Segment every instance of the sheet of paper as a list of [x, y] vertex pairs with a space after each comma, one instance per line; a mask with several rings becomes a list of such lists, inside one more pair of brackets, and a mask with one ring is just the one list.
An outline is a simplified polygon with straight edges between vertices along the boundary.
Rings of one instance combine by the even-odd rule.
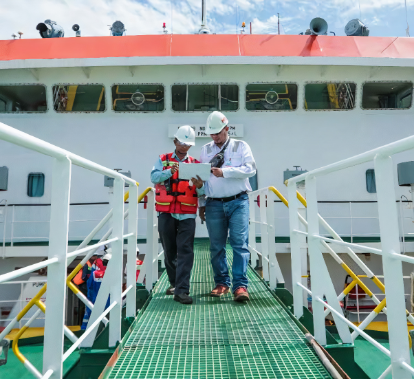
[[203, 181], [207, 181], [210, 177], [211, 169], [211, 164], [209, 163], [179, 163], [179, 179], [182, 179], [189, 180], [194, 177], [195, 179], [198, 175]]

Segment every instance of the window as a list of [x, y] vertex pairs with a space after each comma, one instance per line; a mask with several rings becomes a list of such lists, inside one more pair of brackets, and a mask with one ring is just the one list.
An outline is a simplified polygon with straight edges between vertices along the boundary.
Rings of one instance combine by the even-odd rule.
[[366, 186], [367, 192], [372, 193], [376, 193], [375, 170], [374, 172], [374, 169], [368, 169], [366, 172]]
[[356, 85], [352, 83], [329, 82], [331, 83], [311, 83], [305, 85], [305, 110], [349, 110], [355, 108], [355, 99]]
[[362, 108], [367, 109], [406, 109], [411, 107], [413, 83], [411, 82], [372, 82], [370, 83], [364, 83], [363, 89]]
[[27, 195], [30, 197], [42, 197], [44, 194], [44, 187], [45, 177], [43, 173], [30, 173], [28, 177], [28, 182]]
[[249, 111], [284, 111], [295, 110], [297, 107], [297, 84], [281, 83], [264, 83], [262, 84], [248, 84], [246, 87], [246, 109]]
[[55, 85], [53, 88], [54, 110], [60, 112], [101, 112], [105, 110], [105, 88], [101, 85]]
[[202, 85], [172, 85], [172, 109], [175, 111], [212, 111], [216, 110], [229, 111], [234, 111], [238, 110], [238, 85], [229, 85], [204, 84]]
[[0, 191], [7, 191], [8, 187], [8, 167], [4, 166], [2, 167], [0, 167]]
[[164, 88], [162, 85], [154, 84], [121, 84], [112, 86], [112, 92], [113, 110], [119, 112], [124, 112], [128, 111], [135, 112], [135, 111], [142, 112], [157, 112], [164, 110]]
[[46, 87], [42, 85], [7, 85], [5, 86], [0, 86], [0, 113], [25, 112], [46, 112], [47, 108], [46, 97]]

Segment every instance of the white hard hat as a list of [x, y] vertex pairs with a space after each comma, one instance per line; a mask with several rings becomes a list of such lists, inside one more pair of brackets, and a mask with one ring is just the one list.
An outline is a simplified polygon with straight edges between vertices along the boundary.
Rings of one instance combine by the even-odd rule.
[[195, 144], [195, 133], [194, 129], [190, 126], [189, 125], [185, 125], [180, 127], [177, 131], [174, 136], [177, 140], [188, 145], [194, 146]]
[[216, 134], [221, 132], [223, 128], [227, 126], [228, 124], [228, 120], [226, 116], [222, 113], [218, 111], [213, 111], [208, 117], [206, 124], [206, 134]]
[[108, 260], [108, 261], [112, 258], [112, 254], [108, 253], [106, 253], [102, 258], [102, 260]]

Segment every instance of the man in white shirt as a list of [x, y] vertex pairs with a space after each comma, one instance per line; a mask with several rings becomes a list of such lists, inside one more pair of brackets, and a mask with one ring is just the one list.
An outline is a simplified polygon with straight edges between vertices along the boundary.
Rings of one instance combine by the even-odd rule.
[[[216, 287], [211, 291], [211, 296], [218, 297], [229, 292], [231, 283], [226, 258], [226, 246], [228, 231], [230, 231], [229, 240], [233, 250], [233, 259], [232, 270], [233, 276], [232, 291], [234, 295], [234, 300], [239, 301], [249, 300], [248, 289], [247, 268], [250, 254], [248, 248], [249, 206], [247, 191], [252, 191], [248, 178], [254, 176], [256, 172], [256, 165], [250, 147], [246, 142], [228, 138], [228, 119], [221, 113], [216, 111], [209, 115], [206, 126], [206, 133], [210, 135], [213, 141], [203, 146], [200, 159], [202, 163], [212, 162], [212, 172], [209, 179], [204, 185], [205, 199], [199, 199], [199, 214], [201, 219], [206, 221], [210, 239], [211, 262], [213, 268]], [[197, 188], [202, 185], [196, 179], [192, 179]]]

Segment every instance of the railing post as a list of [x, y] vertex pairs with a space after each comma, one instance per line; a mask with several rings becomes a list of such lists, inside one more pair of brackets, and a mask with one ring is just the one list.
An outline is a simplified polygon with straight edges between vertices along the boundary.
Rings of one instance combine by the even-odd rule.
[[158, 252], [158, 243], [154, 246], [155, 235], [158, 235], [158, 231], [154, 227], [156, 219], [155, 204], [155, 195], [154, 191], [150, 191], [147, 196], [148, 196], [147, 219], [147, 249], [145, 258], [146, 264], [146, 290], [151, 291], [156, 280], [154, 276], [154, 261], [157, 256]]
[[267, 194], [267, 190], [260, 190], [260, 221], [261, 239], [262, 261], [263, 277], [265, 281], [269, 281], [269, 262], [265, 258], [269, 259], [268, 231], [267, 222], [267, 217], [266, 206], [267, 200], [266, 196]]
[[382, 250], [383, 267], [385, 286], [385, 291], [387, 302], [387, 312], [392, 371], [392, 378], [409, 379], [412, 375], [400, 366], [404, 362], [410, 365], [410, 361], [407, 326], [402, 265], [401, 261], [392, 258], [392, 253], [400, 253], [400, 248], [398, 222], [398, 218], [396, 206], [396, 199], [394, 173], [392, 158], [388, 156], [379, 156], [377, 155], [374, 160], [378, 205], [379, 220]]
[[[326, 345], [326, 335], [325, 324], [324, 305], [317, 299], [323, 299], [325, 294], [327, 302], [340, 314], [343, 315], [335, 290], [324, 259], [322, 254], [320, 241], [316, 236], [320, 236], [319, 229], [319, 221], [316, 186], [316, 179], [313, 175], [306, 177], [308, 231], [309, 258], [311, 277], [312, 302], [314, 326], [314, 335], [316, 340], [322, 345]], [[343, 343], [352, 343], [353, 341], [348, 327], [343, 320], [339, 318], [336, 314], [332, 314], [340, 337]]]
[[123, 245], [124, 223], [124, 180], [119, 178], [115, 178], [114, 183], [113, 206], [113, 214], [112, 218], [113, 222], [113, 232], [111, 236], [119, 239], [116, 241], [112, 242], [112, 254], [111, 263], [115, 266], [114, 270], [116, 274], [112, 278], [109, 286], [110, 298], [110, 302], [116, 301], [117, 303], [114, 308], [110, 311], [109, 334], [109, 347], [114, 347], [121, 338], [122, 298], [123, 260]]
[[[249, 193], [249, 210], [250, 218], [249, 216], [250, 221], [249, 230], [249, 240], [248, 244], [254, 249], [256, 249], [256, 232], [255, 215], [256, 207], [255, 209], [254, 195], [251, 193]], [[250, 249], [251, 264], [254, 270], [254, 268], [256, 268], [258, 256], [256, 252], [254, 250]]]
[[126, 316], [129, 317], [135, 317], [136, 313], [136, 253], [138, 221], [137, 219], [138, 215], [138, 185], [129, 185], [129, 201], [128, 224], [128, 234], [133, 233], [133, 235], [128, 238], [127, 267], [127, 281], [126, 286], [128, 289], [131, 284], [134, 287], [127, 293]]
[[326, 345], [326, 336], [325, 325], [324, 306], [315, 298], [320, 297], [322, 300], [324, 296], [323, 285], [325, 285], [321, 282], [319, 261], [316, 257], [321, 254], [320, 247], [320, 241], [312, 236], [319, 235], [319, 225], [316, 190], [316, 177], [306, 177], [307, 206], [308, 236], [309, 255], [311, 278], [312, 302], [314, 329], [314, 336], [318, 343], [322, 345]]
[[58, 262], [49, 266], [47, 272], [47, 281], [48, 285], [47, 294], [47, 311], [45, 317], [44, 347], [43, 356], [43, 373], [53, 369], [52, 379], [62, 379], [63, 349], [65, 314], [66, 277], [67, 273], [67, 258], [66, 260], [68, 238], [71, 174], [71, 161], [68, 157], [61, 159], [55, 159], [53, 165], [50, 228], [48, 258], [58, 257]]
[[269, 261], [269, 285], [271, 289], [275, 289], [279, 285], [284, 285], [284, 279], [276, 256], [275, 227], [275, 222], [274, 211], [276, 195], [272, 191], [266, 190], [267, 196], [266, 218], [267, 218], [268, 241]]
[[296, 195], [297, 187], [296, 182], [289, 182], [288, 187], [289, 209], [290, 242], [291, 248], [291, 260], [292, 282], [292, 290], [294, 301], [294, 314], [298, 320], [303, 314], [303, 307], [304, 305], [302, 289], [296, 284], [302, 282], [301, 273], [301, 256], [300, 235], [294, 232], [295, 230], [299, 230], [299, 220], [298, 216], [299, 202]]

